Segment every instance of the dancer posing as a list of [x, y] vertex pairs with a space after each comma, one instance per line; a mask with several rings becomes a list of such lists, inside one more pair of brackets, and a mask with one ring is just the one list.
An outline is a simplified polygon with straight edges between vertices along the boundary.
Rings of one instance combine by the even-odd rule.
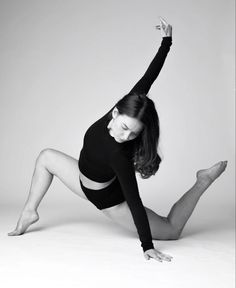
[[199, 170], [196, 174], [196, 183], [175, 203], [166, 217], [159, 215], [150, 209], [144, 206], [140, 197], [135, 172], [140, 173], [141, 178], [148, 178], [157, 172], [161, 159], [157, 151], [159, 136], [159, 119], [154, 103], [147, 95], [151, 86], [156, 79], [163, 65], [172, 43], [172, 27], [162, 17], [159, 25], [155, 27], [161, 31], [162, 41], [157, 53], [142, 77], [126, 96], [120, 99], [108, 112], [89, 127], [85, 134], [82, 151], [78, 160], [57, 150], [48, 148], [41, 151], [36, 161], [35, 168], [28, 197], [14, 231], [7, 234], [11, 236], [22, 235], [31, 224], [39, 220], [37, 209], [41, 201], [48, 189], [55, 175], [71, 190], [81, 197], [91, 202], [108, 217], [125, 228], [138, 233], [145, 259], [151, 258], [161, 261], [171, 261], [172, 257], [154, 248], [152, 240], [163, 240], [178, 239], [184, 227], [202, 194], [226, 168], [227, 161], [222, 161], [207, 169]]

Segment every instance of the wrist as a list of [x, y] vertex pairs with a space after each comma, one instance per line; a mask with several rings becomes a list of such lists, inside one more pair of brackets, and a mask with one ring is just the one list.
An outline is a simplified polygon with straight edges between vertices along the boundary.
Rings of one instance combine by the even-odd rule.
[[144, 254], [147, 250], [151, 249], [154, 249], [154, 246], [152, 242], [151, 243], [143, 245], [142, 244]]

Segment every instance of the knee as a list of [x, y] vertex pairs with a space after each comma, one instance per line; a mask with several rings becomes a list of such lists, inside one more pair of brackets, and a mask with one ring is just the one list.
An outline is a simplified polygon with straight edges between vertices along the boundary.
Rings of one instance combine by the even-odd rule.
[[167, 240], [178, 240], [180, 237], [182, 230], [175, 228], [177, 227], [172, 227], [172, 230], [169, 236], [169, 239]]
[[41, 165], [45, 166], [51, 161], [53, 152], [53, 149], [50, 148], [46, 148], [42, 150], [39, 154], [36, 160], [36, 163]]

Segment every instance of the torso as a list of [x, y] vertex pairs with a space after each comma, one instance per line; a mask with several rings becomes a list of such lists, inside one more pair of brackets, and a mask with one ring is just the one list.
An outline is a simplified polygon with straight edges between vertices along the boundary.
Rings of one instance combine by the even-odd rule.
[[[84, 175], [83, 174], [79, 169], [79, 177], [83, 185], [87, 188], [94, 190], [99, 190], [104, 188], [110, 185], [116, 178], [116, 176], [115, 176], [110, 180], [106, 182], [101, 183], [99, 182], [94, 181], [90, 179]], [[108, 128], [107, 131], [110, 135], [112, 137], [114, 137], [110, 134], [110, 130]], [[107, 128], [109, 124], [105, 126]]]

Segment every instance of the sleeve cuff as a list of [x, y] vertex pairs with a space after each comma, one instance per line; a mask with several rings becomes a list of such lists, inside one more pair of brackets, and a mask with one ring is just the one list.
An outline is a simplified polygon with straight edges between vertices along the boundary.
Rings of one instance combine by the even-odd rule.
[[172, 43], [172, 37], [170, 36], [165, 36], [167, 37], [163, 37], [162, 40], [162, 44], [167, 45], [169, 45], [169, 47]]
[[152, 242], [148, 243], [144, 243], [141, 245], [143, 249], [143, 252], [145, 252], [145, 251], [150, 249], [154, 249], [154, 246]]

